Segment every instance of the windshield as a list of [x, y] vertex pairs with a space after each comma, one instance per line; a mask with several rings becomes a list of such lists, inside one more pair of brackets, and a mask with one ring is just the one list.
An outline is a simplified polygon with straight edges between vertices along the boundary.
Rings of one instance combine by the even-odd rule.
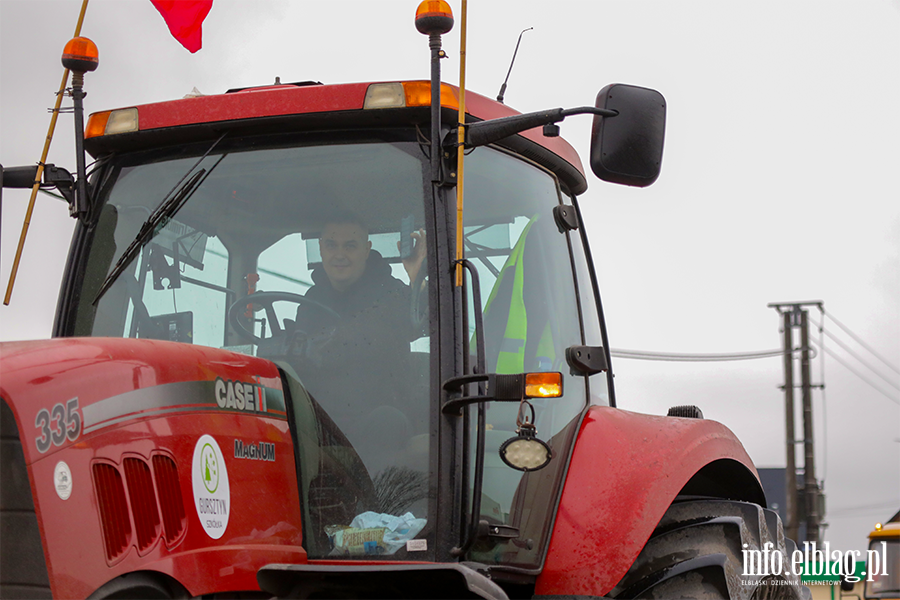
[[[271, 359], [283, 370], [291, 392], [304, 515], [304, 544], [310, 557], [380, 555], [404, 558], [407, 539], [428, 535], [429, 389], [428, 285], [424, 193], [431, 193], [419, 144], [413, 141], [362, 140], [326, 145], [305, 142], [263, 147], [250, 140], [224, 140], [203, 158], [210, 146], [128, 156], [113, 165], [101, 192], [102, 206], [84, 274], [74, 334], [167, 340], [225, 349]], [[109, 275], [143, 227], [145, 232], [132, 257]], [[105, 278], [113, 282], [95, 305], [91, 304]]]
[[900, 554], [900, 539], [873, 539], [870, 543], [868, 554], [868, 564], [865, 593], [865, 598], [896, 598], [900, 593]]

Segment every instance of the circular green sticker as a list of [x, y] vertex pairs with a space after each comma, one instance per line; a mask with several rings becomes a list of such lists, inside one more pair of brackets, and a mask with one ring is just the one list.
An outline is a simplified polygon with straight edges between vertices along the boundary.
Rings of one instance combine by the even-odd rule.
[[218, 463], [216, 454], [211, 445], [207, 443], [203, 447], [201, 451], [201, 476], [204, 486], [208, 492], [213, 493], [217, 490], [219, 482], [218, 469]]
[[192, 461], [192, 488], [197, 516], [200, 526], [212, 539], [220, 539], [226, 531], [229, 519], [231, 499], [227, 463], [218, 443], [211, 435], [203, 434], [195, 443]]

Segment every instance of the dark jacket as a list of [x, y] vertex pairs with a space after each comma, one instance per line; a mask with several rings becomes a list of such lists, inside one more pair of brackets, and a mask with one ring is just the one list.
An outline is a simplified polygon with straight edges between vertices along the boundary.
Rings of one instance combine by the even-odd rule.
[[[407, 330], [410, 335], [412, 328], [409, 316], [409, 288], [402, 282], [392, 276], [390, 264], [376, 251], [371, 251], [367, 261], [366, 268], [361, 277], [347, 290], [340, 292], [333, 288], [322, 266], [317, 267], [312, 274], [313, 286], [306, 292], [305, 297], [329, 308], [340, 316], [342, 320], [357, 320], [375, 316], [388, 319], [391, 325]], [[310, 305], [300, 305], [297, 311], [297, 326], [303, 329], [304, 326], [314, 331], [332, 323], [338, 319]]]
[[340, 293], [332, 287], [322, 266], [311, 273], [314, 284], [304, 296], [313, 302], [298, 305], [295, 335], [305, 347], [296, 365], [298, 373], [306, 387], [348, 437], [353, 435], [353, 423], [362, 409], [396, 405], [398, 398], [406, 393], [410, 352], [409, 343], [416, 337], [410, 314], [410, 288], [392, 275], [390, 265], [376, 250], [369, 254], [364, 274], [348, 289]]

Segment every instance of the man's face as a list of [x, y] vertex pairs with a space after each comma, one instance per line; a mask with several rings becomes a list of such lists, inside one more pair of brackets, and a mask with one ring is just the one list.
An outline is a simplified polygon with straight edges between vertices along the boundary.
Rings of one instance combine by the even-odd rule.
[[368, 239], [367, 232], [357, 224], [349, 223], [334, 223], [327, 224], [319, 240], [321, 256], [326, 275], [334, 288], [339, 291], [344, 291], [359, 279], [365, 271], [367, 258], [371, 249], [371, 243]]

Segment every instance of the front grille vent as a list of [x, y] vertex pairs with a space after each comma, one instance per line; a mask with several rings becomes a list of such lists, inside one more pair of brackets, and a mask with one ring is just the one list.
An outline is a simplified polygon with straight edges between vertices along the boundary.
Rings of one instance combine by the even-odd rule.
[[107, 463], [95, 463], [92, 468], [96, 495], [98, 500], [101, 521], [107, 555], [107, 559], [112, 562], [122, 556], [131, 544], [132, 533], [127, 502], [121, 474], [115, 466]]
[[165, 540], [169, 547], [173, 547], [184, 531], [186, 524], [186, 516], [175, 462], [169, 456], [157, 454], [152, 457], [152, 462], [159, 502], [163, 519]]
[[107, 558], [111, 564], [124, 556], [133, 545], [141, 555], [150, 550], [163, 537], [168, 548], [172, 548], [183, 539], [187, 523], [184, 504], [175, 461], [168, 455], [154, 454], [150, 461], [139, 457], [130, 456], [123, 459], [120, 467], [108, 462], [95, 462], [92, 467], [95, 491], [99, 508]]
[[137, 539], [137, 545], [139, 552], [144, 552], [154, 544], [160, 535], [160, 518], [150, 467], [143, 459], [128, 457], [123, 460], [123, 467], [125, 474], [132, 511]]

